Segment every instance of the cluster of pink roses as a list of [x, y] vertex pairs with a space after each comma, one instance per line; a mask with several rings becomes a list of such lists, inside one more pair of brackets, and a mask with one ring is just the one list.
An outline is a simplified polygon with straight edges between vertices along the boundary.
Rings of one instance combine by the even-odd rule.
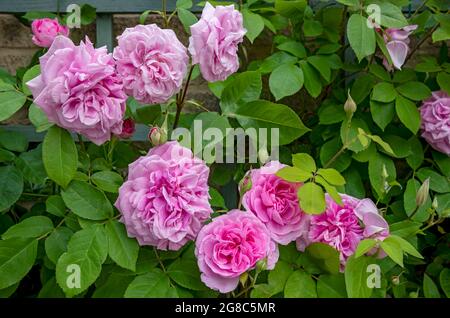
[[288, 182], [276, 176], [276, 172], [284, 166], [275, 160], [258, 169], [251, 170], [248, 177], [252, 186], [243, 196], [243, 204], [246, 211], [234, 210], [215, 218], [209, 224], [203, 225], [210, 217], [212, 210], [209, 203], [208, 180], [209, 170], [205, 163], [194, 156], [190, 150], [173, 141], [152, 148], [146, 156], [140, 158], [129, 166], [128, 179], [120, 188], [116, 206], [122, 214], [122, 221], [126, 226], [129, 236], [136, 238], [141, 245], [150, 245], [162, 249], [177, 250], [190, 240], [196, 240], [195, 254], [197, 258], [202, 280], [207, 286], [225, 293], [235, 289], [242, 274], [256, 267], [258, 262], [263, 262], [266, 269], [273, 269], [278, 259], [277, 243], [285, 245], [296, 240], [299, 251], [316, 241], [330, 245], [340, 252], [342, 269], [348, 257], [354, 253], [359, 242], [367, 237], [382, 240], [389, 235], [388, 225], [378, 211], [374, 203], [368, 199], [360, 200], [343, 194], [343, 205], [339, 206], [327, 195], [327, 209], [323, 214], [313, 216], [305, 214], [300, 208], [296, 192], [302, 184]]
[[[48, 52], [40, 58], [41, 75], [27, 83], [34, 96], [35, 102], [47, 115], [50, 121], [68, 130], [82, 134], [96, 144], [101, 144], [110, 139], [112, 133], [121, 137], [129, 137], [134, 130], [132, 125], [128, 123], [123, 127], [123, 119], [127, 95], [133, 96], [139, 102], [152, 104], [167, 102], [173, 95], [179, 92], [188, 67], [189, 59], [186, 48], [177, 38], [172, 30], [160, 28], [154, 24], [137, 26], [133, 28], [127, 28], [118, 38], [118, 45], [112, 54], [108, 54], [106, 48], [94, 48], [88, 38], [77, 47], [68, 37], [69, 31], [67, 27], [60, 25], [57, 19], [46, 19], [33, 20], [32, 27], [34, 44], [49, 48]], [[242, 15], [232, 5], [214, 7], [206, 2], [201, 19], [191, 27], [189, 51], [192, 56], [192, 64], [199, 64], [202, 75], [208, 81], [224, 80], [239, 68], [238, 45], [242, 41], [246, 31], [243, 27]]]

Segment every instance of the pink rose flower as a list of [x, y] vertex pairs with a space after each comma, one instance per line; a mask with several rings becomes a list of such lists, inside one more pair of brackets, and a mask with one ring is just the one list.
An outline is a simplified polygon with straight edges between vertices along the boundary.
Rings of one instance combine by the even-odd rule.
[[68, 27], [60, 24], [57, 18], [53, 19], [47, 18], [37, 19], [32, 21], [31, 27], [33, 35], [32, 39], [33, 43], [41, 47], [50, 47], [54, 40], [56, 36], [60, 35], [67, 36], [69, 35], [69, 31]]
[[118, 135], [119, 138], [124, 139], [128, 139], [132, 137], [135, 131], [135, 122], [130, 118], [123, 120], [122, 129], [122, 131], [120, 135]]
[[[418, 25], [410, 25], [400, 29], [394, 28], [387, 28], [384, 35], [384, 39], [386, 43], [386, 47], [389, 54], [393, 63], [394, 67], [400, 70], [405, 61], [409, 51], [409, 44], [410, 42], [409, 37], [412, 32], [417, 29]], [[383, 63], [389, 71], [393, 68], [388, 64], [386, 58]]]
[[169, 29], [161, 29], [155, 24], [148, 25], [138, 25], [132, 28], [127, 28], [118, 38], [118, 45], [114, 50], [113, 56], [117, 61], [117, 70], [123, 80], [126, 93], [142, 103], [151, 104], [163, 103], [179, 91], [187, 70], [188, 60], [187, 50], [177, 38], [174, 32]]
[[258, 261], [266, 259], [267, 263], [267, 269], [273, 269], [278, 259], [278, 249], [275, 243], [271, 240], [270, 235], [264, 224], [251, 213], [238, 210], [234, 210], [213, 219], [213, 221], [202, 228], [196, 240], [195, 254], [197, 258], [202, 280], [207, 286], [215, 290], [225, 293], [232, 291], [238, 286], [240, 276], [245, 272], [255, 267]]
[[195, 157], [190, 150], [179, 145], [175, 140], [151, 149], [147, 155], [141, 157], [129, 165], [128, 180], [119, 188], [119, 195], [115, 205], [122, 215], [121, 221], [125, 224], [129, 236], [137, 239], [140, 245], [150, 245], [165, 250], [177, 250], [190, 240], [194, 239], [205, 221], [207, 220], [212, 212], [209, 202], [208, 182], [209, 169], [203, 161]]
[[437, 91], [432, 93], [432, 95], [429, 99], [425, 100], [420, 108], [422, 124], [421, 122], [422, 136], [434, 149], [450, 156], [450, 97], [445, 91]]
[[387, 223], [379, 213], [377, 208], [373, 202], [369, 199], [362, 200], [343, 194], [341, 195], [344, 206], [340, 206], [326, 193], [326, 200], [327, 206], [325, 212], [319, 215], [311, 215], [309, 218], [309, 230], [308, 237], [297, 240], [297, 246], [299, 250], [302, 250], [310, 244], [318, 242], [328, 244], [337, 250], [340, 254], [341, 270], [344, 268], [346, 261], [355, 251], [360, 241], [367, 238], [382, 240], [389, 235], [389, 228]]
[[190, 38], [189, 51], [192, 56], [192, 60], [193, 64], [199, 64], [202, 75], [206, 81], [212, 82], [224, 80], [230, 75], [237, 71], [239, 67], [239, 62], [237, 53], [238, 49], [238, 44], [242, 42], [246, 31], [243, 26], [243, 19], [241, 13], [234, 9], [234, 5], [213, 7], [208, 1], [206, 3], [199, 21], [190, 27], [192, 36]]
[[265, 225], [269, 231], [273, 240], [280, 244], [286, 245], [295, 240], [302, 235], [306, 233], [307, 227], [306, 216], [299, 206], [297, 193], [301, 184], [288, 182], [276, 176], [276, 172], [285, 166], [277, 161], [271, 161], [261, 168], [252, 170], [250, 172], [252, 188], [244, 194], [242, 203], [246, 210], [251, 212], [257, 216]]
[[49, 120], [66, 129], [83, 135], [93, 142], [99, 145], [110, 139], [112, 133], [118, 135], [122, 132], [122, 121], [125, 111], [125, 103], [127, 98], [122, 89], [122, 83], [115, 70], [115, 63], [112, 55], [107, 53], [106, 47], [95, 49], [88, 38], [77, 47], [69, 38], [62, 36], [57, 36], [46, 54], [40, 58], [41, 74], [26, 84], [34, 96], [34, 101], [46, 114]]

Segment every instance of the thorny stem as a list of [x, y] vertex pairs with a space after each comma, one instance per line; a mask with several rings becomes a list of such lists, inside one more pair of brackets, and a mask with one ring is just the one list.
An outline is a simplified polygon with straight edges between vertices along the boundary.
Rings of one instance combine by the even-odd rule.
[[192, 65], [189, 71], [189, 73], [184, 87], [181, 93], [179, 94], [179, 98], [177, 98], [176, 105], [177, 106], [175, 119], [174, 122], [173, 129], [177, 128], [179, 121], [182, 109], [183, 109], [184, 104], [188, 88], [192, 75], [194, 67], [194, 65]]

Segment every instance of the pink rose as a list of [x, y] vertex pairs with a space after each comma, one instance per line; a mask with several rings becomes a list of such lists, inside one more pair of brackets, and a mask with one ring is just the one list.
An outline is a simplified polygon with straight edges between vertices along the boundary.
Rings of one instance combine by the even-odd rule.
[[422, 133], [422, 137], [435, 149], [450, 156], [450, 97], [445, 91], [437, 91], [432, 93], [432, 95], [429, 99], [425, 100], [420, 108], [421, 117], [422, 121], [421, 125]]
[[151, 104], [163, 103], [179, 91], [187, 70], [188, 60], [187, 50], [177, 38], [174, 32], [169, 29], [161, 29], [155, 24], [148, 25], [138, 25], [133, 28], [127, 28], [118, 38], [118, 45], [114, 50], [113, 56], [117, 61], [117, 70], [123, 80], [126, 93], [142, 103]]
[[[409, 51], [409, 37], [412, 32], [417, 29], [418, 25], [410, 25], [400, 29], [392, 28], [387, 28], [384, 35], [384, 39], [386, 43], [386, 47], [389, 54], [393, 63], [394, 67], [400, 70], [405, 61]], [[384, 64], [388, 70], [391, 70], [391, 66], [388, 64], [387, 60], [384, 60]]]
[[192, 56], [192, 60], [193, 64], [199, 64], [202, 75], [207, 81], [212, 82], [224, 80], [230, 75], [237, 71], [239, 67], [239, 62], [237, 53], [238, 49], [238, 44], [242, 42], [246, 31], [243, 26], [243, 19], [241, 13], [234, 9], [234, 5], [213, 7], [208, 1], [206, 3], [199, 21], [190, 27], [192, 36], [190, 38], [189, 51]]
[[50, 47], [54, 40], [56, 36], [60, 35], [67, 36], [69, 35], [69, 31], [68, 27], [60, 24], [57, 18], [53, 19], [47, 18], [37, 19], [32, 21], [31, 27], [33, 35], [32, 39], [33, 43], [41, 47]]
[[389, 228], [387, 223], [379, 213], [377, 208], [373, 202], [369, 199], [365, 199], [361, 200], [344, 194], [341, 195], [343, 202], [343, 206], [339, 206], [327, 193], [326, 198], [327, 206], [325, 212], [319, 215], [311, 215], [309, 218], [309, 230], [308, 237], [297, 240], [297, 246], [301, 251], [310, 244], [318, 242], [328, 244], [337, 250], [340, 254], [341, 270], [344, 268], [347, 258], [353, 255], [360, 241], [367, 238], [372, 238], [382, 240], [389, 235]]
[[147, 155], [141, 157], [129, 165], [128, 180], [119, 188], [119, 195], [115, 205], [122, 215], [121, 221], [125, 224], [129, 236], [137, 239], [140, 245], [150, 245], [165, 250], [177, 250], [190, 240], [194, 239], [205, 221], [207, 220], [212, 212], [209, 202], [208, 182], [209, 169], [203, 161], [195, 157], [190, 150], [179, 145], [175, 140], [151, 149]]
[[135, 131], [135, 122], [130, 118], [123, 120], [122, 129], [122, 131], [120, 135], [118, 135], [119, 138], [124, 139], [128, 139], [132, 137]]
[[202, 280], [207, 286], [215, 290], [225, 293], [232, 291], [238, 286], [240, 276], [245, 272], [254, 268], [258, 261], [267, 259], [267, 269], [273, 269], [278, 259], [278, 249], [275, 243], [271, 240], [270, 235], [264, 224], [251, 213], [238, 210], [234, 210], [213, 219], [213, 221], [202, 228], [196, 240], [195, 254], [197, 258]]
[[115, 63], [112, 55], [107, 53], [106, 47], [95, 49], [88, 38], [77, 47], [69, 38], [62, 36], [57, 36], [46, 54], [40, 58], [41, 74], [26, 84], [34, 96], [34, 101], [46, 114], [49, 120], [66, 129], [83, 135], [93, 142], [99, 145], [110, 139], [112, 133], [118, 135], [122, 132], [122, 121], [125, 111], [125, 103], [127, 98], [122, 89], [122, 83], [115, 70]]
[[256, 215], [265, 225], [269, 231], [273, 240], [280, 244], [286, 245], [295, 240], [302, 235], [306, 233], [307, 227], [306, 217], [299, 206], [297, 193], [301, 184], [288, 182], [276, 176], [276, 172], [285, 166], [277, 161], [272, 161], [259, 169], [251, 170], [250, 174], [251, 178], [251, 189], [244, 194], [243, 199], [243, 206], [249, 211]]

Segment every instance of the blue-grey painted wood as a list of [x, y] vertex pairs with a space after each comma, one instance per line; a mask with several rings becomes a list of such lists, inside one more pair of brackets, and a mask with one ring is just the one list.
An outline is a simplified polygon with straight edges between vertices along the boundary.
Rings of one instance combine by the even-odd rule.
[[113, 19], [112, 14], [104, 13], [98, 13], [96, 21], [96, 46], [99, 47], [106, 45], [109, 52], [112, 52], [113, 46]]
[[[12, 131], [19, 132], [25, 135], [29, 142], [42, 142], [45, 136], [46, 132], [36, 133], [34, 125], [0, 125], [0, 129], [8, 131]], [[141, 124], [137, 124], [135, 132], [130, 140], [135, 141], [145, 141], [149, 139], [147, 137], [150, 129], [149, 126]], [[72, 134], [73, 138], [77, 140], [76, 134]]]
[[[89, 4], [96, 8], [96, 11], [100, 13], [140, 13], [146, 10], [161, 10], [162, 4], [162, 0], [16, 0], [12, 1], [8, 0], [0, 0], [0, 12], [19, 12], [36, 11], [65, 12], [68, 5], [71, 4]], [[167, 10], [172, 12], [175, 8], [176, 0], [167, 0]], [[195, 5], [194, 10], [200, 10], [200, 8]], [[200, 0], [196, 0], [192, 1], [197, 4]]]

